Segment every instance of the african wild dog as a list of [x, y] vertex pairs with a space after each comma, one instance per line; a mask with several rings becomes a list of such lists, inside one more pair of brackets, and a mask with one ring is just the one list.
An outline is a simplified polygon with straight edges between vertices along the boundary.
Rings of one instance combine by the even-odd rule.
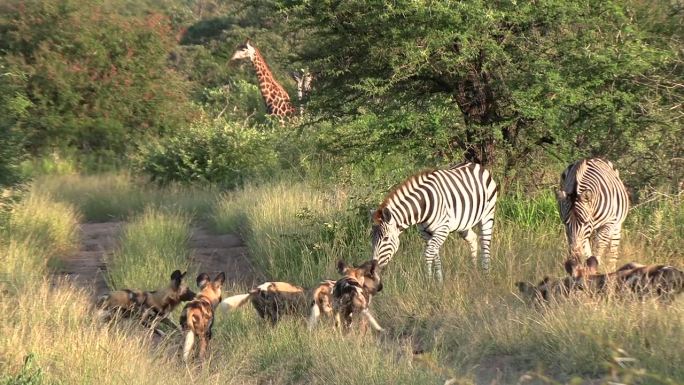
[[362, 318], [359, 320], [361, 328], [363, 334], [367, 331], [367, 322], [377, 331], [384, 331], [369, 311], [369, 307], [372, 296], [381, 291], [383, 287], [379, 274], [378, 260], [370, 260], [358, 266], [349, 266], [343, 261], [338, 261], [338, 271], [343, 277], [335, 283], [332, 294], [333, 302], [333, 311], [335, 318], [335, 324], [336, 328], [342, 327], [343, 332], [348, 332], [351, 327], [354, 316]]
[[332, 291], [335, 281], [325, 280], [310, 290], [284, 282], [266, 282], [252, 289], [249, 293], [232, 296], [223, 300], [221, 306], [227, 310], [231, 310], [239, 307], [250, 301], [260, 317], [269, 320], [273, 326], [286, 314], [303, 314], [310, 308], [310, 315], [308, 321], [308, 327], [311, 331], [322, 314], [332, 316]]
[[183, 281], [186, 272], [182, 273], [177, 269], [170, 276], [171, 282], [167, 288], [154, 291], [142, 291], [126, 289], [111, 292], [98, 298], [97, 305], [102, 311], [101, 315], [106, 319], [111, 318], [116, 312], [127, 318], [135, 314], [139, 314], [143, 325], [153, 328], [157, 334], [164, 335], [157, 328], [158, 323], [165, 323], [179, 331], [178, 326], [167, 317], [181, 302], [192, 300], [196, 296]]
[[221, 272], [212, 281], [209, 275], [205, 273], [200, 274], [197, 278], [197, 284], [200, 289], [200, 293], [191, 301], [185, 305], [180, 317], [180, 324], [185, 335], [183, 347], [183, 361], [187, 362], [194, 343], [195, 335], [199, 338], [199, 356], [202, 361], [204, 359], [209, 341], [212, 336], [212, 329], [214, 318], [214, 310], [221, 300], [222, 285], [225, 283], [225, 273]]
[[603, 296], [612, 295], [623, 296], [629, 292], [641, 299], [650, 296], [657, 298], [664, 302], [669, 302], [678, 294], [684, 292], [684, 272], [671, 266], [661, 265], [643, 265], [635, 263], [629, 263], [621, 267], [614, 272], [606, 274], [597, 274], [598, 259], [593, 256], [587, 259], [584, 266], [577, 265], [572, 258], [565, 263], [565, 268], [570, 276], [560, 279], [551, 279], [547, 277], [538, 285], [522, 282], [515, 283], [523, 295], [534, 299], [548, 301], [552, 298], [566, 297], [573, 292], [582, 291]]

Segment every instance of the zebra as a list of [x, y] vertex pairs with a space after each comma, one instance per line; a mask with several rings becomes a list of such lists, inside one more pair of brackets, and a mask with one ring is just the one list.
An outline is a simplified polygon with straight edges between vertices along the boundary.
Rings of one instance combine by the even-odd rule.
[[399, 249], [399, 235], [410, 226], [415, 224], [426, 243], [424, 255], [427, 266], [428, 277], [435, 277], [440, 283], [443, 279], [442, 266], [439, 250], [449, 234], [455, 230], [468, 242], [472, 259], [476, 264], [478, 235], [472, 230], [475, 225], [480, 224], [480, 241], [482, 249], [481, 264], [487, 272], [490, 266], [490, 247], [494, 218], [495, 205], [497, 197], [497, 186], [489, 172], [479, 164], [465, 162], [446, 169], [441, 169], [421, 172], [406, 179], [386, 197], [377, 210], [372, 213], [372, 258], [377, 259], [380, 267], [384, 267]]
[[[560, 180], [560, 188], [556, 193], [560, 217], [564, 224], [569, 248], [569, 262], [576, 266], [580, 265], [581, 261], [593, 255], [600, 257], [609, 246], [608, 254], [610, 258], [609, 271], [614, 268], [618, 259], [617, 252], [621, 237], [621, 227], [627, 215], [629, 208], [629, 200], [627, 191], [619, 176], [618, 172], [611, 162], [598, 158], [588, 158], [579, 160], [571, 164], [562, 172]], [[592, 251], [590, 239], [593, 232], [597, 250]]]

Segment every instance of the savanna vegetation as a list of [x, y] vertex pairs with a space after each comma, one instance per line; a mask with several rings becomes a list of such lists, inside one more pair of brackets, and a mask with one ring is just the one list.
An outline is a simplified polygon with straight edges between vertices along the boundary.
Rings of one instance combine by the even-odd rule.
[[[682, 71], [684, 8], [676, 1], [655, 0], [518, 2], [514, 1], [429, 2], [145, 0], [141, 1], [9, 0], [0, 4], [0, 187], [0, 384], [122, 384], [253, 383], [436, 384], [452, 378], [458, 383], [583, 383], [684, 384], [684, 298], [667, 307], [654, 302], [574, 301], [537, 309], [518, 298], [514, 282], [564, 274], [561, 265], [567, 250], [552, 191], [564, 166], [582, 156], [601, 156], [613, 160], [630, 192], [633, 205], [623, 231], [620, 261], [661, 262], [684, 267], [684, 210], [682, 188], [684, 177], [684, 77]], [[79, 222], [125, 221], [116, 252], [107, 261], [109, 287], [160, 288], [175, 268], [195, 272], [188, 243], [193, 224], [202, 224], [218, 234], [240, 234], [260, 275], [306, 286], [335, 276], [337, 259], [359, 262], [370, 257], [368, 213], [397, 182], [422, 169], [445, 166], [465, 159], [485, 163], [500, 186], [490, 274], [472, 266], [464, 242], [452, 235], [443, 248], [444, 285], [427, 280], [422, 259], [423, 243], [414, 229], [404, 234], [399, 252], [382, 273], [386, 288], [373, 301], [373, 311], [386, 333], [342, 338], [323, 325], [310, 334], [296, 318], [268, 328], [250, 309], [217, 316], [208, 364], [186, 368], [178, 359], [178, 335], [156, 340], [132, 321], [103, 326], [96, 318], [88, 291], [52, 277], [62, 258], [78, 249]], [[235, 47], [249, 37], [263, 54], [276, 77], [299, 106], [289, 71], [305, 68], [314, 74], [313, 89], [304, 106], [304, 114], [283, 124], [267, 115], [250, 63], [229, 63]], [[249, 288], [229, 284], [227, 296]]]

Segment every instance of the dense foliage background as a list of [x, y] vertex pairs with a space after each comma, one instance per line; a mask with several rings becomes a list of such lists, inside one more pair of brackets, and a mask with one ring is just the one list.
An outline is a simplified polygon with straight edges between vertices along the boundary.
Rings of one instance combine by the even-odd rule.
[[[0, 184], [15, 180], [22, 155], [69, 154], [76, 162], [88, 159], [140, 167], [158, 180], [206, 181], [230, 187], [284, 170], [364, 184], [389, 186], [417, 169], [470, 159], [493, 166], [503, 184], [530, 191], [550, 185], [567, 163], [582, 156], [602, 156], [615, 161], [632, 189], [657, 188], [676, 191], [684, 176], [684, 108], [683, 63], [684, 9], [678, 2], [650, 0], [517, 2], [513, 1], [426, 2], [304, 1], [191, 1], [179, 0], [94, 2], [85, 0], [9, 1], [0, 6]], [[248, 36], [262, 52], [277, 77], [297, 103], [296, 88], [288, 73], [304, 68], [315, 74], [314, 87], [304, 117], [282, 126], [267, 117], [250, 63], [228, 63], [234, 48]]]

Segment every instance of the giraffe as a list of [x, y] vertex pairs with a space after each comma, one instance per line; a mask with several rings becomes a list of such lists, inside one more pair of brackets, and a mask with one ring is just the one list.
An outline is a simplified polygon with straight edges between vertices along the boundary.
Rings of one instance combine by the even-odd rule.
[[292, 116], [296, 111], [290, 100], [289, 96], [285, 90], [275, 79], [271, 71], [259, 50], [247, 39], [244, 43], [239, 46], [231, 58], [231, 61], [243, 59], [249, 59], [252, 63], [255, 69], [260, 90], [266, 106], [268, 115], [278, 116], [282, 123], [285, 118]]
[[297, 84], [298, 99], [299, 105], [299, 113], [301, 117], [304, 112], [304, 108], [305, 100], [310, 92], [312, 88], [312, 84], [314, 77], [312, 73], [305, 69], [301, 69], [296, 71], [291, 72], [290, 75]]

